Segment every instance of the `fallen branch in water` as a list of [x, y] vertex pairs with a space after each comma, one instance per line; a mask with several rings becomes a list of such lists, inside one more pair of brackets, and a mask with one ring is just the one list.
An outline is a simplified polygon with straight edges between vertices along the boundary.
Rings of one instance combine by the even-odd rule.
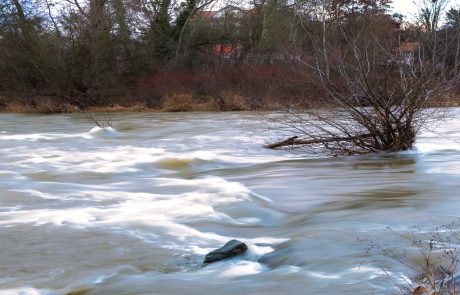
[[282, 141], [277, 142], [265, 145], [263, 147], [270, 149], [276, 149], [290, 146], [290, 147], [298, 145], [303, 145], [322, 144], [344, 142], [352, 142], [361, 140], [375, 136], [372, 134], [361, 134], [361, 135], [345, 137], [334, 137], [322, 138], [308, 139], [310, 140], [305, 139], [301, 139], [300, 140], [298, 136], [294, 136]]
[[295, 145], [297, 140], [298, 140], [298, 136], [294, 136], [280, 142], [276, 142], [271, 144], [264, 145], [265, 148], [271, 149], [275, 149], [281, 147], [283, 147], [291, 145]]

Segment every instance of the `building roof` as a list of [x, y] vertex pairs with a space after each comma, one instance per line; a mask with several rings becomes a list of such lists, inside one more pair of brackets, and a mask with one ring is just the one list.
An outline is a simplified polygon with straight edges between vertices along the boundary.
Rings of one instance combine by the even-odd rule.
[[223, 56], [227, 58], [232, 56], [232, 55], [236, 54], [239, 48], [239, 45], [234, 43], [226, 44], [218, 43], [213, 46], [213, 51], [215, 55]]
[[418, 42], [404, 42], [400, 44], [399, 48], [401, 52], [413, 52], [419, 49], [420, 47], [420, 43]]

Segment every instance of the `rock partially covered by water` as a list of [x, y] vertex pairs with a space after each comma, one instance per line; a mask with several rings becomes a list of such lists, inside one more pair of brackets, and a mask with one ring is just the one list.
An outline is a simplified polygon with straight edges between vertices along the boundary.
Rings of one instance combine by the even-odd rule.
[[236, 240], [232, 240], [228, 242], [227, 242], [224, 246], [211, 252], [206, 255], [204, 260], [203, 265], [204, 266], [208, 264], [227, 259], [240, 255], [246, 252], [248, 248], [246, 244], [240, 241]]
[[281, 244], [277, 245], [275, 251], [265, 254], [256, 261], [271, 268], [275, 268], [286, 265], [302, 267], [306, 266], [308, 262], [311, 255], [311, 247], [310, 242], [306, 239], [304, 240], [292, 239], [288, 241]]
[[291, 264], [296, 261], [290, 261], [293, 260], [290, 256], [291, 253], [292, 255], [292, 249], [288, 248], [283, 248], [285, 249], [276, 250], [267, 254], [264, 255], [257, 260], [258, 263], [264, 264], [271, 268], [275, 268], [284, 265], [291, 265]]

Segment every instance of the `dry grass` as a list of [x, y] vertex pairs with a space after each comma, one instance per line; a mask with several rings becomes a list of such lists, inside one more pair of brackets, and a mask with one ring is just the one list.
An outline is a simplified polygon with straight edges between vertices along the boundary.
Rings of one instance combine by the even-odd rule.
[[0, 97], [0, 111], [6, 112], [23, 113], [69, 113], [76, 112], [80, 111], [79, 107], [68, 102], [64, 98], [45, 96], [37, 96], [32, 98], [24, 99], [19, 100], [5, 97]]
[[219, 111], [220, 107], [218, 103], [215, 99], [208, 97], [195, 97], [189, 94], [173, 94], [165, 97], [162, 101], [162, 105], [161, 110], [167, 112], [173, 112], [196, 111]]
[[0, 98], [0, 112], [17, 113], [41, 113], [45, 114], [52, 113], [61, 113], [92, 112], [136, 112], [153, 111], [153, 109], [147, 108], [144, 103], [134, 102], [128, 105], [119, 103], [108, 103], [105, 105], [99, 105], [84, 107], [84, 108], [64, 98], [56, 96], [35, 96], [19, 99], [2, 96]]

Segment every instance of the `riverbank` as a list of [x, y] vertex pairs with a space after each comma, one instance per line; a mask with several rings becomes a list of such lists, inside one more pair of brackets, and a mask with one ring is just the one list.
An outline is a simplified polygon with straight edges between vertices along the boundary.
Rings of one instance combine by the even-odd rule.
[[152, 105], [145, 101], [137, 99], [129, 98], [103, 99], [99, 102], [93, 103], [87, 98], [71, 98], [52, 96], [34, 96], [21, 99], [17, 99], [10, 97], [0, 97], [0, 112], [7, 113], [67, 113], [90, 112], [176, 112], [199, 111], [239, 111], [263, 109], [271, 109], [267, 106], [251, 106], [246, 99], [238, 97], [233, 101], [220, 101], [214, 98], [197, 99], [190, 95], [184, 94], [178, 94], [161, 100], [158, 105]]
[[[307, 72], [303, 69], [284, 65], [245, 65], [238, 67], [224, 67], [215, 72], [178, 70], [161, 71], [135, 78], [123, 79], [119, 82], [107, 87], [79, 89], [62, 87], [35, 89], [0, 89], [0, 112], [7, 113], [66, 113], [89, 112], [174, 112], [207, 111], [215, 112], [226, 111], [271, 111], [294, 105], [298, 108], [327, 108], [329, 104], [327, 99], [328, 95], [318, 78], [312, 73]], [[460, 86], [448, 95], [435, 101], [434, 106], [460, 106]]]
[[308, 107], [319, 104], [320, 98], [326, 95], [319, 81], [312, 75], [286, 65], [247, 65], [238, 67], [222, 67], [219, 71], [165, 70], [133, 78], [124, 78], [117, 82], [117, 78], [113, 77], [111, 85], [95, 87], [57, 86], [53, 88], [22, 89], [14, 88], [0, 89], [0, 112], [42, 113], [105, 112], [129, 112], [152, 111], [174, 112], [193, 111], [236, 111], [259, 110], [274, 110], [279, 109], [281, 105], [294, 104]]
[[186, 93], [179, 93], [165, 96], [154, 103], [141, 97], [111, 97], [103, 98], [81, 97], [69, 97], [50, 95], [24, 96], [20, 95], [14, 96], [0, 96], [0, 112], [5, 113], [41, 113], [45, 114], [54, 113], [102, 112], [190, 112], [203, 111], [207, 112], [236, 111], [267, 111], [278, 110], [287, 104], [295, 104], [306, 108], [321, 105], [321, 99], [312, 99], [304, 100], [294, 98], [290, 100], [283, 99], [269, 98], [254, 99], [253, 97], [245, 97], [238, 94], [228, 93], [215, 96], [206, 96], [194, 95]]
[[[29, 113], [48, 114], [57, 113], [104, 112], [108, 113], [119, 112], [207, 112], [244, 111], [274, 111], [282, 109], [289, 105], [295, 105], [301, 109], [316, 108], [320, 107], [325, 108], [329, 107], [326, 99], [308, 97], [307, 99], [294, 98], [289, 100], [285, 99], [268, 98], [256, 99], [235, 94], [228, 94], [216, 96], [200, 96], [184, 93], [182, 94], [175, 94], [166, 96], [153, 104], [147, 100], [141, 98], [131, 97], [111, 97], [99, 99], [88, 97], [68, 97], [51, 95], [23, 96], [19, 95], [15, 96], [0, 96], [0, 113]], [[451, 95], [434, 102], [432, 107], [456, 107], [460, 105], [460, 95]]]

